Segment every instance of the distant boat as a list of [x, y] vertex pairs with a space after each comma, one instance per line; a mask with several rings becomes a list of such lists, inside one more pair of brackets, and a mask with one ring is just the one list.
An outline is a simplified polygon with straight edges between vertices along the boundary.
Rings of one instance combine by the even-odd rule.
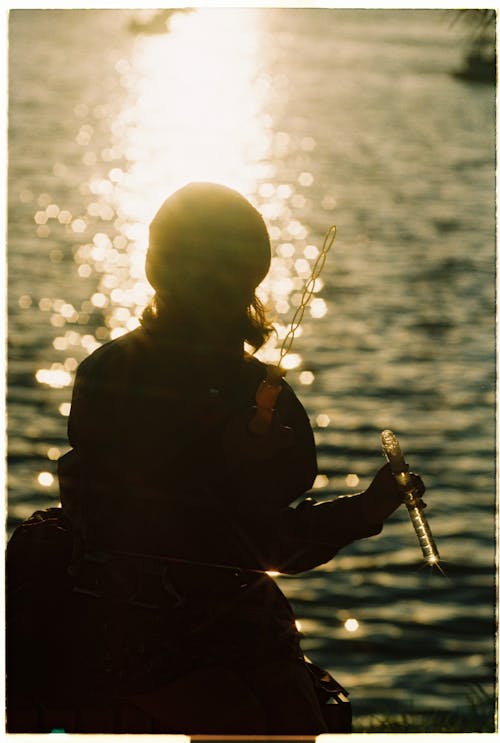
[[480, 46], [477, 46], [472, 48], [466, 56], [463, 67], [457, 70], [453, 73], [455, 77], [472, 82], [489, 83], [495, 84], [497, 79], [497, 63], [495, 50], [487, 50]]
[[171, 16], [180, 12], [189, 12], [191, 8], [176, 8], [159, 10], [147, 14], [132, 18], [129, 22], [128, 27], [132, 33], [155, 34], [167, 33], [169, 29], [168, 26]]

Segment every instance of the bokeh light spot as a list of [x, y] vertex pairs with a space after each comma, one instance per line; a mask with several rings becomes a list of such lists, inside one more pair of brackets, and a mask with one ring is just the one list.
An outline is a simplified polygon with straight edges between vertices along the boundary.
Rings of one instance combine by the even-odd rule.
[[43, 486], [44, 487], [50, 487], [54, 482], [54, 477], [50, 472], [44, 471], [39, 473], [37, 479], [39, 484]]
[[305, 385], [309, 385], [313, 383], [315, 378], [314, 374], [310, 371], [304, 371], [300, 373], [299, 378], [300, 383]]
[[356, 619], [351, 617], [347, 619], [344, 623], [344, 625], [345, 629], [349, 632], [356, 632], [359, 628], [359, 623]]
[[63, 368], [55, 365], [55, 368], [47, 369], [39, 369], [36, 373], [35, 377], [39, 383], [45, 384], [53, 388], [63, 388], [70, 385], [72, 381], [71, 375]]
[[329, 425], [330, 421], [330, 417], [326, 414], [322, 413], [317, 416], [316, 420], [316, 424], [321, 428], [325, 428]]
[[310, 312], [312, 317], [316, 318], [320, 318], [324, 316], [327, 312], [327, 306], [324, 300], [320, 298], [313, 298], [310, 304]]
[[348, 487], [354, 487], [358, 486], [360, 481], [358, 476], [356, 474], [352, 473], [346, 476], [345, 481]]
[[327, 487], [329, 483], [329, 477], [324, 474], [318, 474], [315, 479], [313, 486], [314, 489], [321, 489]]

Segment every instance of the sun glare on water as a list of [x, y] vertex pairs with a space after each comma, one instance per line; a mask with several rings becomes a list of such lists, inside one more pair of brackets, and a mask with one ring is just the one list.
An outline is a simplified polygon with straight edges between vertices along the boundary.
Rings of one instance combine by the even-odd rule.
[[[112, 125], [112, 150], [123, 154], [127, 162], [127, 170], [111, 169], [106, 183], [96, 182], [93, 189], [111, 199], [113, 208], [120, 218], [127, 247], [129, 279], [122, 277], [115, 287], [102, 285], [97, 295], [102, 304], [108, 295], [112, 305], [109, 310], [112, 338], [135, 327], [138, 315], [152, 294], [144, 276], [144, 258], [147, 247], [148, 225], [156, 210], [168, 195], [189, 181], [206, 180], [223, 183], [249, 195], [255, 190], [257, 181], [265, 170], [260, 163], [265, 162], [269, 153], [263, 102], [268, 92], [268, 83], [257, 75], [257, 14], [248, 9], [245, 13], [230, 13], [213, 9], [200, 9], [190, 13], [179, 13], [170, 19], [169, 34], [145, 35], [137, 38], [132, 59], [118, 61], [116, 66], [127, 88], [127, 104]], [[102, 245], [105, 253], [110, 246]]]
[[[82, 148], [82, 161], [89, 164], [89, 180], [81, 185], [83, 208], [81, 215], [54, 202], [49, 193], [38, 196], [34, 219], [39, 240], [44, 240], [56, 229], [66, 229], [77, 242], [73, 252], [78, 277], [89, 286], [89, 294], [80, 306], [73, 300], [45, 297], [40, 300], [40, 309], [50, 313], [50, 322], [58, 332], [52, 347], [64, 357], [62, 362], [37, 371], [37, 382], [56, 388], [70, 386], [81, 353], [89, 354], [101, 344], [134, 329], [153, 292], [145, 277], [144, 266], [149, 223], [164, 199], [190, 180], [210, 180], [234, 187], [250, 199], [263, 214], [269, 229], [274, 255], [270, 273], [259, 289], [260, 297], [271, 310], [279, 335], [258, 354], [267, 361], [278, 361], [279, 349], [319, 250], [296, 213], [315, 177], [301, 168], [295, 173], [279, 165], [286, 162], [293, 147], [307, 154], [316, 146], [311, 136], [295, 140], [276, 123], [281, 104], [265, 59], [270, 52], [263, 27], [265, 16], [258, 8], [233, 9], [200, 8], [171, 15], [167, 33], [137, 35], [129, 55], [113, 62], [120, 89], [120, 105], [105, 117], [110, 136], [107, 148], [93, 141], [96, 113], [83, 103], [76, 107], [76, 140]], [[307, 318], [322, 318], [328, 310], [323, 299], [312, 297]], [[300, 369], [302, 359], [296, 348], [284, 358], [282, 366], [287, 370]], [[314, 374], [304, 369], [298, 379], [303, 386], [313, 384]], [[29, 308], [33, 298], [24, 295], [19, 301], [20, 307]], [[322, 279], [315, 280], [314, 293], [322, 290]], [[57, 263], [62, 257], [52, 250], [50, 260]], [[65, 164], [55, 164], [54, 169], [62, 172]]]

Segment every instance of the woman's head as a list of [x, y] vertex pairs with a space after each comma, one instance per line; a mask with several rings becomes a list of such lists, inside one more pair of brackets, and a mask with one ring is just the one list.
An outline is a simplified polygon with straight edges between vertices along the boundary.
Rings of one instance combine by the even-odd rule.
[[204, 327], [216, 331], [222, 327], [238, 326], [241, 336], [255, 347], [260, 346], [270, 332], [262, 308], [255, 296], [255, 290], [269, 270], [271, 254], [269, 236], [264, 222], [258, 211], [239, 193], [222, 185], [210, 183], [190, 183], [174, 193], [164, 202], [151, 223], [149, 246], [146, 261], [146, 276], [157, 293], [158, 304], [197, 321], [203, 320]]

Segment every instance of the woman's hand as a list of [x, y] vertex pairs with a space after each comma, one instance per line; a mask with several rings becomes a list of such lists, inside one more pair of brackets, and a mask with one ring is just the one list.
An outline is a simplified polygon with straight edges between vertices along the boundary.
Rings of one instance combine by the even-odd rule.
[[[383, 521], [395, 511], [404, 501], [404, 495], [400, 490], [392, 473], [389, 464], [385, 464], [377, 473], [364, 494], [364, 514], [366, 519], [371, 523], [379, 523]], [[411, 473], [412, 484], [415, 489], [417, 496], [421, 497], [425, 491], [425, 485], [419, 476]], [[421, 507], [425, 507], [424, 503]]]

